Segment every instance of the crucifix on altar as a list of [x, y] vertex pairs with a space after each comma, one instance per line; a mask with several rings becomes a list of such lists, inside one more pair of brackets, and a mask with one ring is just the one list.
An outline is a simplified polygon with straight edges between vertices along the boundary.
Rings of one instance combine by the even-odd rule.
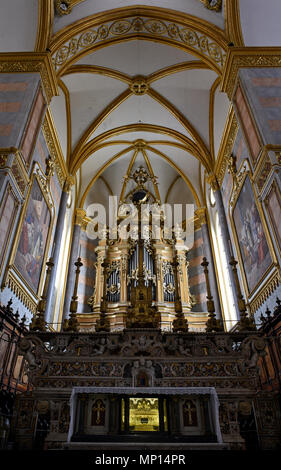
[[94, 426], [104, 426], [105, 424], [105, 411], [106, 409], [104, 403], [101, 399], [96, 399], [98, 400], [95, 400], [92, 406], [92, 414], [91, 425]]
[[198, 425], [197, 414], [197, 408], [195, 403], [191, 400], [185, 400], [183, 404], [183, 422], [185, 427], [188, 426], [196, 426]]

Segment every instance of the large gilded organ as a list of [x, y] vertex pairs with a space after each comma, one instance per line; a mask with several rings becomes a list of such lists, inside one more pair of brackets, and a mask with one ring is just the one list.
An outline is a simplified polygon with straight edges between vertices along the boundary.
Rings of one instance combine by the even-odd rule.
[[[134, 186], [119, 206], [117, 224], [118, 237], [110, 239], [108, 226], [101, 231], [102, 235], [95, 250], [96, 254], [96, 261], [95, 265], [96, 273], [93, 293], [88, 302], [91, 307], [92, 312], [90, 316], [78, 315], [81, 328], [92, 328], [102, 312], [111, 330], [116, 330], [133, 325], [132, 317], [138, 310], [142, 317], [142, 322], [135, 323], [143, 327], [148, 326], [145, 315], [149, 318], [151, 313], [155, 311], [155, 321], [153, 325], [170, 331], [177, 312], [187, 321], [192, 317], [191, 311], [194, 301], [189, 289], [187, 252], [188, 248], [185, 242], [183, 230], [179, 225], [169, 227], [165, 224], [166, 216], [162, 206], [153, 194], [147, 187], [147, 183], [153, 178], [141, 165], [130, 177], [134, 181]], [[135, 208], [134, 216], [130, 218], [130, 225], [123, 225], [128, 214], [127, 207], [129, 203], [133, 203]], [[158, 217], [159, 225], [155, 224], [155, 210]]]

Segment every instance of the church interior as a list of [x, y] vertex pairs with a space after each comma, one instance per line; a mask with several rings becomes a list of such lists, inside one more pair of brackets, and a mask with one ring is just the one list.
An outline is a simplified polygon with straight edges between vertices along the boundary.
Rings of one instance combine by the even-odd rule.
[[1, 0], [0, 14], [0, 450], [173, 450], [264, 451], [281, 449], [281, 87], [280, 0], [61, 0]]

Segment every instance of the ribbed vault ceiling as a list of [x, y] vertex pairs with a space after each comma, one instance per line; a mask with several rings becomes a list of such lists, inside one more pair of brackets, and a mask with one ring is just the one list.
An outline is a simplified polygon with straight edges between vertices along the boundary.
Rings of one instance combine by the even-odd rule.
[[[274, 14], [280, 0], [271, 0], [272, 15], [261, 15], [267, 6], [263, 0], [256, 1], [254, 10], [251, 0], [240, 1], [240, 10], [237, 2], [225, 1], [219, 13], [206, 8], [203, 0], [173, 0], [172, 9], [170, 0], [99, 0], [69, 1], [73, 6], [70, 14], [58, 15], [54, 0], [1, 0], [0, 37], [2, 51], [15, 51], [50, 50], [56, 64], [60, 95], [52, 99], [51, 110], [68, 170], [74, 174], [79, 173], [80, 187], [77, 205], [104, 199], [109, 194], [120, 195], [126, 173], [134, 155], [138, 154], [136, 160], [144, 158], [158, 180], [158, 188], [161, 202], [194, 202], [199, 205], [204, 204], [202, 189], [202, 173], [213, 171], [229, 110], [228, 98], [220, 92], [220, 75], [228, 41], [243, 41], [239, 21], [239, 10], [245, 45], [276, 45], [276, 18]], [[231, 30], [230, 12], [237, 25]]]

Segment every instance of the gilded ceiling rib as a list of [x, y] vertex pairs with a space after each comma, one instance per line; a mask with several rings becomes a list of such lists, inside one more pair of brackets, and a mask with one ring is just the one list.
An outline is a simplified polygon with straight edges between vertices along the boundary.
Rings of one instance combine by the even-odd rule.
[[214, 82], [210, 90], [209, 101], [209, 131], [210, 151], [211, 157], [213, 164], [215, 163], [215, 159], [214, 136], [214, 111], [215, 93], [219, 84], [220, 84], [220, 77], [217, 77], [217, 78]]
[[83, 150], [83, 147], [86, 143], [90, 136], [97, 128], [107, 117], [110, 113], [114, 110], [130, 96], [133, 94], [129, 88], [123, 92], [112, 101], [98, 116], [88, 127], [79, 140], [72, 154], [70, 165], [71, 169], [71, 173], [77, 167], [77, 163], [80, 157]]
[[[182, 144], [182, 148], [187, 151], [191, 153], [196, 158], [205, 166], [204, 159], [196, 145], [191, 139], [177, 131], [163, 126], [159, 126], [152, 124], [137, 123], [118, 127], [105, 132], [86, 143], [83, 149], [83, 155], [81, 155], [74, 168], [73, 173], [78, 170], [76, 169], [95, 151], [103, 145], [110, 145], [110, 142], [106, 143], [104, 141], [114, 136], [130, 132], [151, 132], [155, 133], [164, 134], [174, 138], [178, 140]], [[175, 142], [171, 142], [169, 145], [179, 146], [181, 145]]]
[[63, 76], [64, 76], [77, 73], [86, 73], [99, 74], [107, 76], [121, 81], [129, 85], [131, 84], [131, 78], [127, 75], [123, 73], [116, 70], [104, 67], [94, 65], [80, 64], [78, 65], [74, 65], [68, 68], [62, 75]]
[[[206, 207], [206, 202], [205, 187], [203, 190], [202, 181], [202, 177], [201, 173], [202, 169], [202, 165], [200, 161], [199, 163], [198, 175], [199, 179], [199, 185], [201, 198], [203, 202], [203, 206], [204, 204]], [[203, 166], [203, 169], [205, 172], [204, 168]]]
[[[115, 70], [103, 67], [87, 65], [77, 65], [69, 68], [65, 74], [65, 75], [77, 73], [94, 73], [105, 75], [123, 81], [129, 85], [132, 83], [132, 79], [129, 76]], [[192, 69], [196, 68], [201, 69], [208, 69], [209, 67], [201, 61], [189, 61], [162, 69], [150, 75], [147, 79], [148, 83], [162, 78], [171, 74], [180, 72], [184, 70]], [[64, 92], [65, 92], [67, 109], [70, 111], [69, 94], [67, 88], [63, 82], [59, 78], [59, 82]], [[70, 132], [67, 134], [71, 136], [71, 118], [70, 112], [66, 115], [69, 116], [68, 121], [68, 127], [70, 130]], [[68, 139], [68, 156], [71, 152], [71, 140]], [[96, 127], [102, 122], [101, 120], [100, 123], [96, 122], [92, 124]], [[105, 118], [100, 114], [102, 120]], [[160, 100], [160, 96], [158, 93], [158, 97]], [[68, 157], [68, 164], [69, 162], [69, 155]], [[109, 111], [107, 109], [105, 112]]]
[[34, 47], [35, 52], [45, 52], [49, 45], [52, 33], [53, 20], [54, 16], [54, 9], [53, 0], [38, 0], [38, 14], [37, 33], [36, 38], [35, 49]]
[[83, 195], [79, 204], [79, 207], [83, 208], [85, 201], [85, 200], [90, 189], [95, 182], [110, 165], [117, 159], [129, 152], [135, 149], [135, 145], [131, 145], [131, 146], [124, 149], [119, 152], [109, 159], [98, 171], [91, 180], [88, 185]]
[[172, 74], [181, 72], [187, 70], [204, 69], [211, 70], [209, 66], [205, 63], [200, 60], [194, 60], [192, 61], [188, 61], [180, 63], [167, 67], [161, 69], [155, 72], [154, 72], [147, 77], [147, 83], [150, 84], [167, 76]]
[[[204, 161], [204, 165], [209, 172], [212, 167], [211, 157], [209, 151], [200, 136], [190, 122], [186, 119], [184, 115], [177, 110], [169, 101], [153, 89], [149, 88], [146, 93], [158, 102], [170, 112], [191, 135], [201, 152], [201, 156]], [[72, 155], [70, 165], [71, 172], [74, 172], [80, 158], [83, 148], [90, 136], [109, 115], [114, 110], [128, 98], [132, 93], [130, 89], [128, 89], [123, 92], [108, 105], [90, 125], [83, 134], [75, 148]]]
[[243, 37], [241, 25], [240, 14], [239, 0], [224, 0], [225, 28], [229, 42], [232, 42], [236, 47], [240, 46], [244, 46], [244, 42]]
[[214, 40], [216, 37], [220, 45], [226, 49], [225, 35], [223, 30], [217, 26], [201, 18], [182, 12], [166, 8], [140, 5], [142, 6], [130, 6], [122, 7], [93, 14], [93, 15], [80, 19], [73, 24], [65, 27], [58, 31], [52, 38], [52, 50], [57, 50], [66, 40], [83, 31], [107, 21], [116, 21], [121, 20], [126, 17], [143, 16], [149, 16], [154, 19], [165, 20], [173, 22], [178, 22], [187, 27], [197, 27], [199, 31], [205, 34], [209, 34]]
[[143, 147], [142, 152], [143, 156], [149, 171], [151, 176], [153, 177], [152, 182], [153, 180], [153, 185], [156, 196], [158, 200], [161, 204], [161, 199], [159, 191], [158, 186], [155, 181], [155, 177], [151, 163], [147, 154], [144, 148]]
[[205, 161], [205, 166], [209, 171], [212, 166], [210, 153], [208, 149], [196, 130], [183, 114], [179, 111], [165, 98], [155, 90], [151, 88], [146, 93], [157, 101], [164, 107], [170, 111], [170, 112], [180, 123], [188, 132], [192, 137], [200, 149], [202, 154]]
[[163, 152], [148, 145], [147, 144], [146, 149], [160, 156], [165, 160], [176, 170], [189, 187], [192, 192], [197, 207], [201, 206], [200, 200], [198, 196], [196, 191], [191, 182], [184, 172], [165, 154]]
[[128, 180], [127, 179], [127, 178], [130, 174], [134, 163], [137, 155], [139, 152], [140, 151], [136, 148], [134, 153], [129, 163], [129, 164], [124, 180], [122, 187], [122, 189], [120, 195], [120, 201], [123, 201]]
[[[193, 195], [197, 207], [201, 207], [200, 199], [197, 194], [195, 189], [187, 176], [182, 171], [167, 155], [162, 152], [158, 150], [153, 148], [146, 144], [145, 147], [148, 150], [156, 154], [168, 162], [169, 165], [179, 174], [190, 189]], [[79, 207], [83, 207], [88, 193], [90, 189], [96, 181], [102, 174], [114, 161], [135, 148], [135, 144], [125, 149], [124, 149], [116, 154], [102, 166], [94, 176], [88, 185], [83, 195], [79, 204]], [[136, 149], [136, 153], [138, 152]]]
[[168, 201], [169, 196], [171, 191], [175, 184], [178, 180], [179, 178], [180, 180], [180, 175], [177, 175], [170, 185], [167, 191], [165, 199], [165, 203], [169, 202]]
[[67, 121], [67, 154], [66, 159], [67, 167], [69, 167], [70, 158], [72, 147], [72, 135], [71, 114], [70, 95], [68, 89], [64, 82], [60, 79], [59, 78], [58, 83], [59, 87], [61, 88], [64, 94], [65, 98], [66, 115]]
[[102, 182], [103, 182], [107, 189], [110, 195], [113, 196], [113, 192], [109, 184], [105, 178], [101, 175], [100, 178]]

